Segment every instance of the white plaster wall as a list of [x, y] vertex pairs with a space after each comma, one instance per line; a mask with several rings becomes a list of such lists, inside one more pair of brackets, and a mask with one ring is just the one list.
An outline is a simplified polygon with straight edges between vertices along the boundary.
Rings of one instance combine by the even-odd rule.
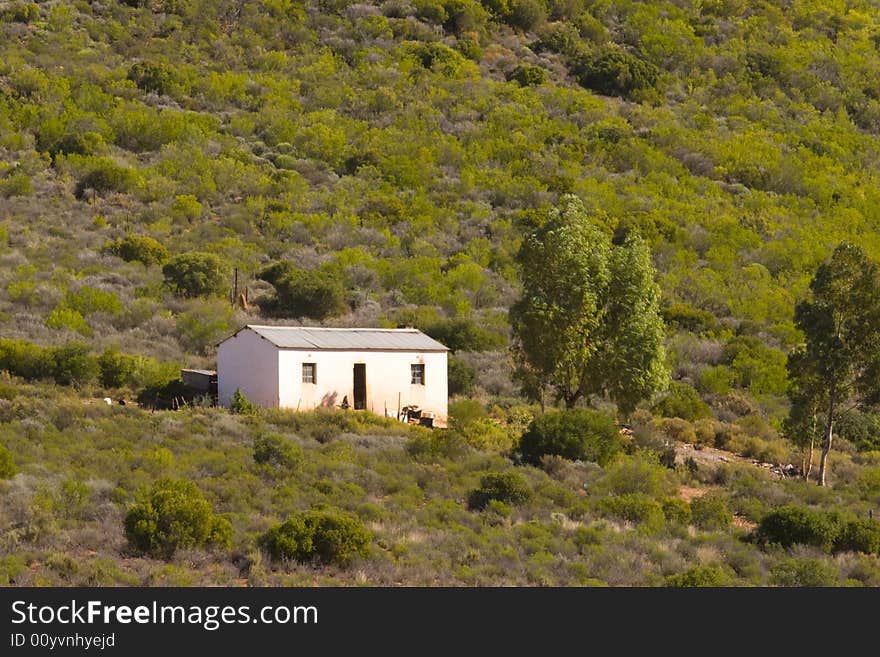
[[[351, 352], [343, 351], [308, 351], [281, 349], [279, 353], [279, 406], [307, 411], [319, 406], [337, 406], [346, 395], [350, 405], [354, 405], [353, 382], [354, 363], [364, 363], [366, 367], [367, 409], [379, 415], [384, 414], [386, 409], [394, 415], [397, 411], [399, 394], [401, 406], [418, 405], [422, 410], [436, 413], [435, 425], [446, 426], [448, 398], [447, 357], [446, 352], [410, 352], [376, 351]], [[315, 363], [317, 367], [317, 384], [302, 383], [302, 363]], [[412, 385], [410, 364], [425, 363], [425, 385]]]
[[217, 352], [218, 392], [219, 404], [228, 407], [237, 387], [252, 402], [265, 407], [278, 407], [278, 349], [267, 340], [257, 334], [249, 328], [245, 328], [236, 335], [220, 344]]

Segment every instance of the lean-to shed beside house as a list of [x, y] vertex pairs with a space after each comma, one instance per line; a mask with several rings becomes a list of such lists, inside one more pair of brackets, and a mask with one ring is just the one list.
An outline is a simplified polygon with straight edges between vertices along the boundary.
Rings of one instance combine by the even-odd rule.
[[423, 417], [432, 418], [434, 426], [446, 426], [448, 397], [447, 370], [447, 347], [415, 329], [333, 328], [247, 325], [218, 345], [217, 364], [219, 404], [229, 406], [237, 388], [251, 401], [261, 406], [308, 410], [323, 406], [343, 406], [396, 416], [404, 407], [418, 407]]

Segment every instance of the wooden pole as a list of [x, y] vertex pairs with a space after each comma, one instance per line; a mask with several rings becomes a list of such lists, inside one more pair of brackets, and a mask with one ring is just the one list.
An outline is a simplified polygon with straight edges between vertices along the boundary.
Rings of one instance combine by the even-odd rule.
[[397, 417], [398, 420], [400, 420], [401, 406], [401, 394], [399, 391], [398, 396]]
[[232, 300], [233, 307], [238, 301], [238, 270], [237, 266], [234, 270], [234, 282]]

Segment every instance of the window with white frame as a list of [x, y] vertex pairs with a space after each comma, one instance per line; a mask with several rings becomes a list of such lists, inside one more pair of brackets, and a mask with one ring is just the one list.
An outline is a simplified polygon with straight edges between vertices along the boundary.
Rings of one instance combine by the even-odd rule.
[[308, 383], [313, 384], [317, 383], [316, 368], [316, 363], [302, 363], [302, 383]]
[[425, 364], [411, 364], [411, 384], [416, 385], [425, 385]]

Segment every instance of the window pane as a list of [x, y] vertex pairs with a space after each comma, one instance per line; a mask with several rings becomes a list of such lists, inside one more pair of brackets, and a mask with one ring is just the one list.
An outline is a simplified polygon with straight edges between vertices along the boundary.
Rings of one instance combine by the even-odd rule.
[[411, 384], [424, 385], [424, 364], [411, 364]]
[[302, 383], [316, 383], [316, 365], [313, 363], [303, 363], [302, 368]]

